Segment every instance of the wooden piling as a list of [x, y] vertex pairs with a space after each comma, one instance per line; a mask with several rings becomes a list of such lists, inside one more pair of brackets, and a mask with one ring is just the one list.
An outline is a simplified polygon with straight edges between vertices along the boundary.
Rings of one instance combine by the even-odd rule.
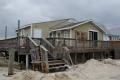
[[15, 49], [11, 48], [10, 50], [9, 48], [9, 57], [8, 70], [8, 75], [13, 75], [14, 62], [14, 57]]
[[26, 69], [28, 69], [29, 65], [29, 55], [27, 53], [26, 58]]
[[77, 53], [75, 53], [75, 64], [77, 64]]

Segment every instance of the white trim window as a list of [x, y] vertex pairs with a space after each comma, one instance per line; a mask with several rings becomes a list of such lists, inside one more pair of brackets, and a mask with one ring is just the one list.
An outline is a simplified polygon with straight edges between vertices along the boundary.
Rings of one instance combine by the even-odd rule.
[[70, 31], [66, 30], [64, 32], [64, 38], [69, 38], [69, 32]]
[[37, 29], [35, 28], [33, 32], [34, 32], [33, 35], [34, 38], [41, 38], [42, 36], [42, 30], [41, 29]]

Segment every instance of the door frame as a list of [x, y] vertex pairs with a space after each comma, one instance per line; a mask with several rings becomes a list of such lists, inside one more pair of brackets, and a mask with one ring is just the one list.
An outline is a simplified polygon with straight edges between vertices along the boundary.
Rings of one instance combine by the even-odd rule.
[[88, 33], [88, 40], [90, 40], [90, 36], [89, 32], [91, 31], [92, 32], [97, 32], [97, 35], [98, 39], [96, 40], [99, 40], [99, 32], [96, 30], [89, 30]]

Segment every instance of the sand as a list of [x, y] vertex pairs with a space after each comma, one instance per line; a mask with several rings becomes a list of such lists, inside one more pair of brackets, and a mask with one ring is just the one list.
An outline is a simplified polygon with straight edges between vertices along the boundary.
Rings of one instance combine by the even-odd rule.
[[[11, 76], [10, 80], [120, 80], [120, 66], [117, 65], [117, 66], [110, 63], [110, 62], [114, 62], [115, 61], [108, 59], [110, 60], [100, 61], [102, 62], [92, 59], [88, 61], [84, 64], [80, 64], [75, 66], [68, 70], [64, 72], [52, 73], [47, 74], [41, 73], [37, 71], [30, 71], [32, 70], [23, 71], [19, 72], [12, 77]], [[119, 61], [120, 63], [120, 60]]]
[[6, 77], [7, 71], [8, 68], [6, 67], [0, 67], [0, 80], [9, 80], [9, 77]]
[[41, 73], [37, 71], [28, 70], [18, 71], [16, 72], [15, 70], [16, 75], [15, 73], [14, 75], [10, 77], [6, 77], [5, 74], [7, 74], [7, 68], [0, 67], [0, 80], [120, 80], [120, 60], [115, 60], [109, 59], [102, 61], [101, 62], [93, 59], [92, 59], [88, 61], [84, 64], [74, 65], [76, 66], [72, 67], [66, 71], [62, 72], [52, 73], [44, 74], [46, 73]]

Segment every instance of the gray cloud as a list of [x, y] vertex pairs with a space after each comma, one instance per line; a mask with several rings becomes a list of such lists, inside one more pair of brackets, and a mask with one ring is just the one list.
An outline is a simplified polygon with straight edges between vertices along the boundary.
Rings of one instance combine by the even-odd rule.
[[120, 5], [120, 1], [118, 0], [0, 0], [0, 36], [3, 37], [4, 33], [4, 28], [7, 24], [8, 28], [8, 32], [9, 36], [14, 36], [15, 34], [15, 28], [17, 28], [17, 20], [20, 19], [21, 21], [21, 25], [22, 25], [34, 22], [39, 22], [49, 20], [59, 19], [66, 18], [74, 18], [78, 20], [92, 19], [100, 23], [105, 25], [109, 28], [118, 27], [120, 26], [120, 11], [119, 9]]

